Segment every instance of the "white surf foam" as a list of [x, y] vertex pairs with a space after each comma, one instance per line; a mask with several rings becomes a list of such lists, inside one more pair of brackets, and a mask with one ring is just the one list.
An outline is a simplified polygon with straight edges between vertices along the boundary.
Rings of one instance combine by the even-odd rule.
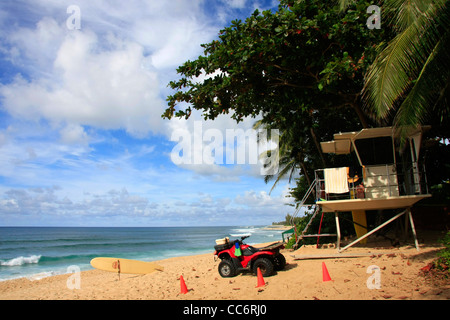
[[18, 257], [8, 260], [0, 260], [0, 265], [3, 266], [19, 266], [27, 264], [37, 264], [39, 261], [41, 257], [41, 255], [30, 255], [32, 256], [24, 257], [22, 256]]

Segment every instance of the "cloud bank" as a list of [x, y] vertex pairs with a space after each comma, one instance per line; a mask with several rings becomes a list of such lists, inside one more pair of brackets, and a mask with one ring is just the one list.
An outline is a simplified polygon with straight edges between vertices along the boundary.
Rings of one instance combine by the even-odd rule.
[[[176, 68], [185, 61], [203, 54], [200, 45], [216, 39], [220, 29], [236, 18], [243, 19], [256, 8], [266, 9], [277, 5], [271, 1], [234, 0], [113, 1], [14, 1], [4, 0], [0, 13], [0, 225], [146, 225], [231, 224], [230, 216], [238, 214], [251, 224], [284, 219], [287, 189], [281, 189], [269, 197], [258, 166], [200, 164], [187, 166], [174, 164], [169, 156], [177, 142], [169, 140], [175, 130], [185, 129], [193, 135], [195, 123], [201, 118], [198, 113], [188, 120], [165, 120], [160, 117], [166, 107], [165, 98], [168, 93], [167, 83], [177, 77]], [[227, 129], [239, 128], [229, 116], [223, 116], [215, 121], [201, 122], [204, 130], [213, 129], [225, 133]], [[75, 28], [73, 12], [71, 6], [79, 7], [79, 27]], [[248, 119], [238, 126], [245, 130], [252, 127], [255, 119]], [[203, 140], [192, 152], [202, 152], [210, 144]], [[234, 143], [224, 146], [227, 153], [235, 147]]]

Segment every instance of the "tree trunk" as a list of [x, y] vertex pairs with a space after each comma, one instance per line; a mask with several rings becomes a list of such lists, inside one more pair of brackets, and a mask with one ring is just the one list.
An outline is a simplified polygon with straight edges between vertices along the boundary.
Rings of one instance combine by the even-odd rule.
[[362, 110], [359, 104], [360, 103], [355, 102], [351, 104], [353, 105], [352, 106], [355, 111], [356, 112], [359, 119], [363, 128], [368, 128], [369, 126], [365, 113]]
[[326, 168], [326, 162], [321, 149], [319, 141], [318, 141], [315, 133], [313, 128], [311, 126], [310, 131], [311, 135], [318, 151], [321, 159], [322, 161], [323, 168]]
[[[311, 187], [312, 182], [307, 172], [306, 166], [304, 162], [305, 161], [300, 161], [300, 163], [303, 173], [304, 174], [308, 184], [308, 189], [309, 187], [310, 185]], [[316, 198], [315, 189], [312, 189], [314, 198]]]
[[311, 181], [306, 169], [306, 167], [304, 161], [301, 161], [300, 163], [303, 173], [304, 174], [306, 179], [307, 179], [308, 186], [311, 185]]

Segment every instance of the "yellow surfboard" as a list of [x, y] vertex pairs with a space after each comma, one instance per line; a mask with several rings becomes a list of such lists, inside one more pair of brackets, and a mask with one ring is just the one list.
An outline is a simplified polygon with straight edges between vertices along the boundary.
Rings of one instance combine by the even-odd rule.
[[135, 260], [107, 257], [98, 257], [91, 260], [90, 263], [94, 268], [106, 271], [118, 273], [131, 274], [146, 274], [151, 273], [157, 270], [162, 272], [164, 269], [163, 267], [155, 263]]

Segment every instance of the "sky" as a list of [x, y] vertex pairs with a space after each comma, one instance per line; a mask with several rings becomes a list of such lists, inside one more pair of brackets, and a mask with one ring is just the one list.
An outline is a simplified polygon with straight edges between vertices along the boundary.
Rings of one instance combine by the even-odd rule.
[[[228, 138], [227, 133], [250, 132], [255, 119], [247, 119], [238, 125], [227, 114], [213, 121], [203, 121], [200, 113], [193, 113], [189, 120], [163, 119], [161, 115], [167, 106], [166, 97], [174, 92], [166, 85], [179, 77], [175, 70], [186, 61], [195, 59], [204, 52], [200, 45], [218, 38], [219, 31], [236, 18], [245, 19], [255, 10], [275, 9], [278, 3], [274, 0], [161, 0], [136, 1], [39, 0], [2, 0], [0, 4], [0, 226], [198, 226], [221, 225], [262, 225], [284, 220], [287, 213], [292, 214], [291, 199], [287, 198], [289, 184], [283, 181], [270, 193], [272, 183], [266, 184], [261, 173], [261, 163], [251, 160], [253, 135], [244, 142]], [[244, 162], [236, 160], [243, 151], [248, 156]], [[234, 153], [235, 157], [219, 159]]]

